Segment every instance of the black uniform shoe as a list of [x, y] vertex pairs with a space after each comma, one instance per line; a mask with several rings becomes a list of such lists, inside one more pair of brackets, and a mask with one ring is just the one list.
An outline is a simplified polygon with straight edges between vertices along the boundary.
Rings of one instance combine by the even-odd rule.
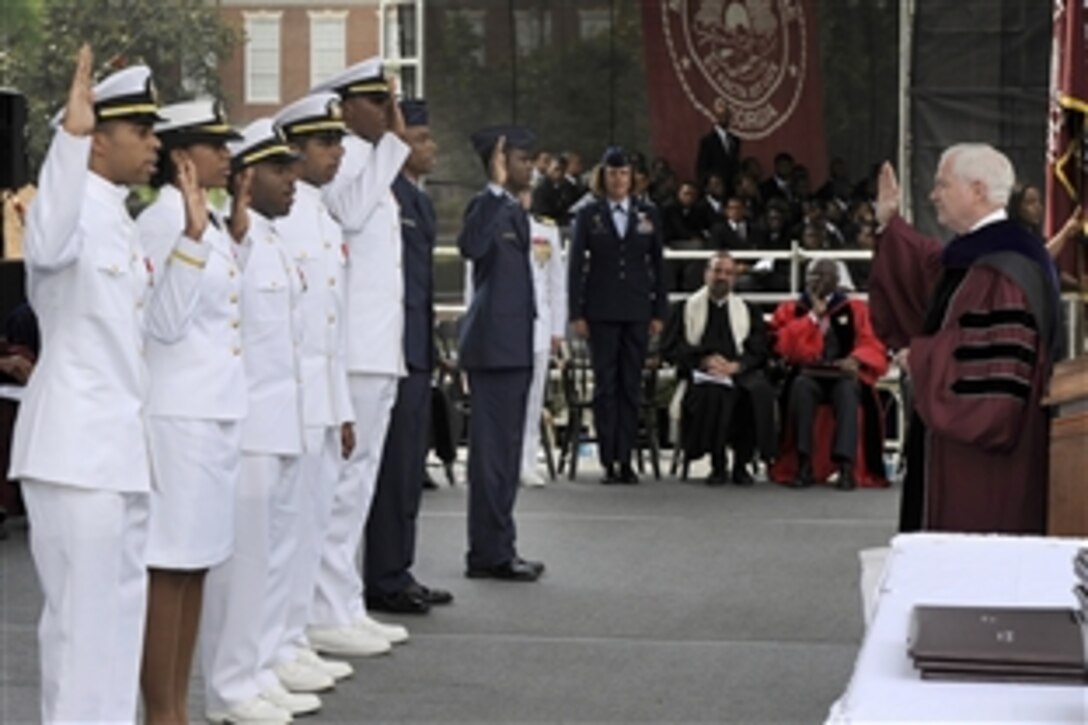
[[634, 485], [639, 483], [639, 478], [630, 464], [623, 464], [620, 469], [619, 476], [619, 481], [624, 484], [629, 485]]
[[718, 470], [712, 470], [710, 474], [707, 477], [705, 482], [707, 486], [723, 486], [726, 482], [726, 475], [724, 471]]
[[604, 469], [604, 475], [600, 482], [603, 485], [612, 485], [621, 483], [619, 475], [614, 464], [607, 464]]
[[430, 609], [430, 605], [424, 598], [408, 589], [392, 593], [367, 593], [366, 598], [367, 610], [399, 614], [427, 614]]
[[849, 462], [842, 462], [839, 468], [839, 478], [837, 484], [837, 489], [845, 491], [855, 489], [857, 485], [853, 470], [853, 465]]
[[810, 461], [804, 456], [799, 459], [799, 464], [797, 476], [792, 483], [792, 487], [797, 488], [804, 488], [811, 487], [814, 483], [813, 478], [813, 474]]
[[408, 592], [423, 599], [430, 605], [444, 605], [449, 604], [453, 601], [454, 597], [452, 593], [445, 590], [431, 588], [414, 581], [406, 590]]
[[508, 561], [491, 567], [469, 567], [466, 571], [466, 578], [489, 578], [506, 581], [523, 582], [532, 582], [538, 580], [545, 568], [543, 563], [527, 561], [518, 556]]
[[754, 485], [755, 480], [748, 470], [747, 466], [740, 465], [738, 466], [734, 466], [731, 479], [733, 484], [746, 487]]

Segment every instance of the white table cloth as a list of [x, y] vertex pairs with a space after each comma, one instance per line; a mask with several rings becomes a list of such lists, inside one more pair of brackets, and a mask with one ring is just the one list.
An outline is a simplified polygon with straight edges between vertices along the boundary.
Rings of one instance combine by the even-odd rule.
[[911, 609], [918, 604], [960, 605], [1079, 606], [1072, 591], [1075, 580], [1072, 562], [1078, 547], [1088, 545], [1088, 540], [939, 534], [911, 534], [894, 537], [873, 614], [846, 691], [832, 707], [827, 722], [836, 724], [882, 722], [914, 723], [989, 722], [1044, 723], [1088, 723], [1088, 687], [1022, 684], [923, 682], [906, 653]]

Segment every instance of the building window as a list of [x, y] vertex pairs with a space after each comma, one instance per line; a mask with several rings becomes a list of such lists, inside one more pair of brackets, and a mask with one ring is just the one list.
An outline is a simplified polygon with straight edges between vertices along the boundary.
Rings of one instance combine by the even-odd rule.
[[579, 25], [579, 37], [583, 40], [587, 40], [602, 34], [610, 32], [612, 23], [611, 18], [611, 11], [606, 8], [602, 9], [581, 9], [578, 11]]
[[246, 42], [245, 49], [245, 97], [247, 103], [280, 103], [280, 38], [281, 12], [256, 12], [244, 14]]
[[528, 9], [514, 11], [514, 18], [517, 52], [522, 55], [531, 53], [550, 44], [552, 19], [550, 10]]
[[310, 70], [311, 86], [317, 85], [345, 68], [346, 58], [346, 11], [311, 11], [309, 15], [310, 23]]

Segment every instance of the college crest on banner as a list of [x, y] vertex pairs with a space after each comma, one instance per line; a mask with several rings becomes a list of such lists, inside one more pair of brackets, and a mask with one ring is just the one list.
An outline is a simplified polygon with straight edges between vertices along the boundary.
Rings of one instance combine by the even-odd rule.
[[698, 139], [708, 131], [715, 118], [712, 110], [715, 99], [724, 98], [732, 110], [732, 129], [743, 141], [743, 156], [756, 156], [769, 174], [774, 153], [786, 150], [809, 169], [813, 182], [817, 185], [827, 174], [822, 93], [812, 0], [650, 0], [643, 3], [643, 20], [654, 154], [665, 157], [682, 178], [693, 172]]

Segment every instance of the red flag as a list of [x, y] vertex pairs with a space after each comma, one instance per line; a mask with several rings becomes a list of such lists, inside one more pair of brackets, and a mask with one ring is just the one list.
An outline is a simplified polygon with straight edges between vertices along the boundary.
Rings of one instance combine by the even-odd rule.
[[[1084, 0], [1054, 0], [1051, 75], [1051, 92], [1048, 125], [1045, 236], [1049, 239], [1062, 227], [1078, 204], [1085, 206], [1083, 131], [1084, 116], [1088, 111], [1088, 61], [1086, 39], [1088, 15], [1085, 11]], [[1064, 271], [1076, 273], [1076, 245], [1067, 245], [1059, 260], [1059, 266]]]
[[654, 155], [665, 157], [681, 179], [693, 175], [698, 142], [714, 122], [713, 105], [715, 98], [724, 97], [732, 110], [732, 131], [742, 139], [742, 155], [758, 157], [766, 175], [770, 173], [774, 154], [784, 150], [808, 168], [814, 185], [827, 175], [822, 80], [817, 42], [815, 4], [812, 0], [645, 0], [642, 4], [645, 47]]

